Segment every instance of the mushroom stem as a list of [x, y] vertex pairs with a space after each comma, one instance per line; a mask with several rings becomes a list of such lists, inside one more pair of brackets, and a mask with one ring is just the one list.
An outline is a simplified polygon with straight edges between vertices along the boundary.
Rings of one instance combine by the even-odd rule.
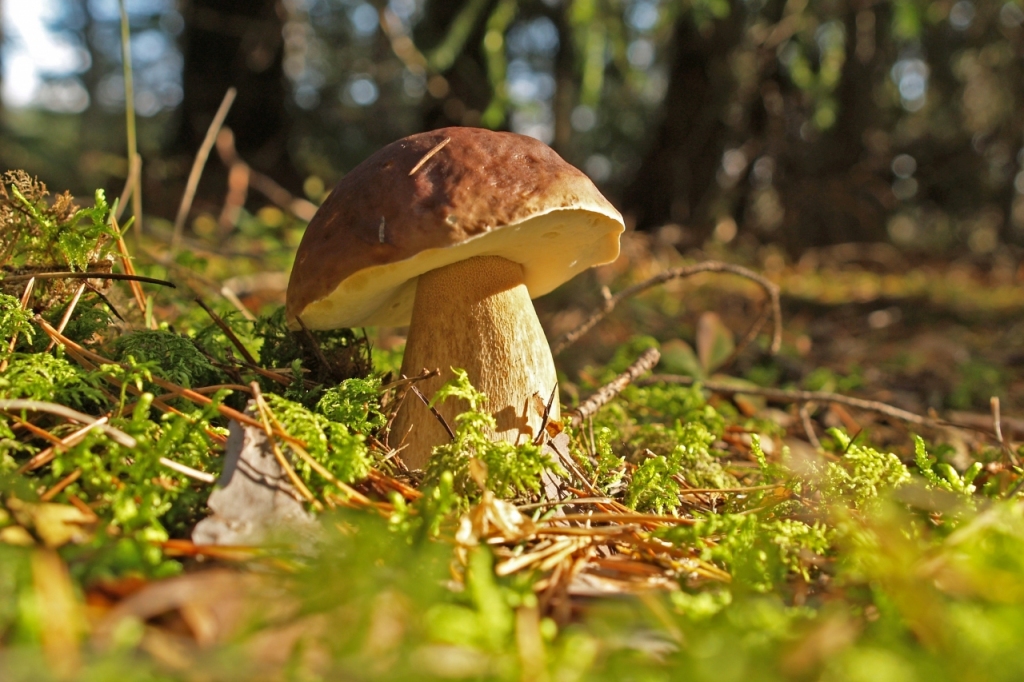
[[[550, 349], [525, 285], [522, 266], [503, 257], [488, 256], [471, 258], [422, 274], [418, 280], [402, 373], [410, 377], [425, 368], [440, 368], [440, 375], [418, 385], [428, 398], [445, 382], [453, 378], [452, 367], [465, 369], [472, 384], [488, 396], [488, 408], [498, 424], [491, 439], [522, 443], [533, 440], [542, 426], [544, 410], [557, 380]], [[402, 457], [410, 468], [424, 468], [434, 446], [446, 443], [450, 439], [441, 424], [420, 401], [406, 397], [393, 424], [389, 441], [393, 447], [405, 442]], [[461, 400], [449, 399], [435, 406], [443, 418], [454, 428], [456, 416], [468, 407]], [[557, 392], [548, 418], [556, 420], [560, 417]]]

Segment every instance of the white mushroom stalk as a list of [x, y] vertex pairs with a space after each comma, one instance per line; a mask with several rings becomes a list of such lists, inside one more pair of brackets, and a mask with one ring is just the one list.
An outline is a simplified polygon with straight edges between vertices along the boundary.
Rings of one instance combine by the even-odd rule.
[[[522, 265], [504, 258], [492, 256], [471, 258], [422, 274], [418, 281], [402, 372], [410, 377], [424, 368], [440, 368], [441, 375], [418, 384], [423, 394], [430, 397], [442, 384], [452, 378], [451, 367], [465, 369], [472, 384], [488, 396], [488, 410], [495, 416], [496, 428], [491, 438], [516, 443], [532, 442], [543, 427], [544, 411], [558, 381], [551, 353], [525, 284]], [[411, 394], [406, 397], [391, 429], [390, 444], [394, 447], [403, 444], [402, 457], [411, 468], [424, 467], [434, 446], [447, 442], [450, 436], [422, 402]], [[451, 398], [434, 406], [452, 428], [457, 416], [468, 407]], [[559, 419], [557, 391], [548, 418]]]

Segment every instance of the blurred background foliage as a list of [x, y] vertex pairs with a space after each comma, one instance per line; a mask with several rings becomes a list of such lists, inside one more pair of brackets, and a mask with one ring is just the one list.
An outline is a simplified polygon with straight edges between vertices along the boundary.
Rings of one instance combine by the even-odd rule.
[[[1020, 0], [337, 0], [128, 0], [148, 226], [158, 231], [173, 218], [193, 156], [228, 86], [239, 90], [227, 120], [239, 158], [293, 195], [318, 203], [332, 183], [377, 148], [406, 134], [450, 124], [510, 129], [543, 139], [591, 176], [639, 229], [660, 228], [661, 238], [685, 248], [715, 240], [754, 248], [773, 241], [795, 254], [809, 247], [859, 241], [889, 241], [908, 252], [1018, 262], [1024, 239], [1024, 72], [1024, 3]], [[118, 0], [0, 0], [3, 33], [0, 167], [25, 169], [51, 184], [88, 197], [97, 186], [116, 197], [127, 178]], [[188, 225], [196, 233], [209, 233], [229, 191], [229, 169], [214, 158], [204, 174]], [[243, 212], [218, 218], [229, 229], [270, 202], [250, 192]], [[271, 211], [264, 222], [283, 220]]]

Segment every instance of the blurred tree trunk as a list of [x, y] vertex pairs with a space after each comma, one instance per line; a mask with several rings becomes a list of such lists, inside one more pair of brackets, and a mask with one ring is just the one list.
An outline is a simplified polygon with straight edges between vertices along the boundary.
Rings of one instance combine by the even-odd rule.
[[[172, 152], [192, 156], [198, 148], [228, 88], [234, 86], [239, 92], [225, 124], [234, 131], [236, 148], [243, 159], [256, 169], [270, 176], [290, 190], [299, 191], [302, 179], [289, 154], [290, 117], [287, 106], [287, 88], [283, 68], [283, 41], [284, 11], [278, 0], [184, 0], [182, 9], [186, 24], [180, 43], [184, 55], [183, 76], [183, 98], [180, 111], [180, 125], [171, 146]], [[211, 163], [207, 175], [221, 175], [222, 186], [223, 170]]]
[[425, 5], [423, 18], [417, 24], [414, 37], [416, 45], [424, 47], [424, 52], [429, 55], [448, 38], [455, 24], [460, 21], [470, 25], [467, 6], [479, 4], [480, 9], [458, 54], [442, 75], [447, 84], [442, 89], [432, 89], [433, 97], [424, 98], [422, 118], [424, 131], [454, 125], [479, 126], [481, 114], [491, 101], [492, 92], [485, 68], [481, 45], [486, 27], [486, 19], [494, 9], [495, 0], [454, 2], [450, 0], [428, 0]]
[[848, 6], [844, 20], [846, 34], [851, 37], [836, 96], [838, 106], [836, 122], [826, 133], [814, 134], [805, 139], [792, 139], [778, 146], [783, 152], [778, 160], [780, 171], [777, 186], [785, 213], [781, 227], [780, 241], [793, 253], [809, 247], [842, 243], [886, 240], [886, 215], [893, 207], [888, 180], [890, 157], [867, 152], [865, 142], [866, 135], [885, 126], [872, 94], [877, 69], [885, 70], [884, 58], [876, 48], [867, 53], [856, 44], [867, 37], [858, 28], [857, 15], [861, 12], [884, 13], [881, 18], [871, 20], [871, 45], [883, 43], [877, 32], [884, 31], [890, 19], [883, 8], [864, 10]]
[[637, 173], [621, 195], [624, 212], [634, 215], [638, 229], [649, 229], [669, 222], [686, 223], [705, 235], [712, 229], [708, 203], [716, 187], [716, 177], [728, 133], [723, 113], [735, 87], [728, 58], [742, 31], [744, 18], [743, 4], [733, 0], [729, 17], [697, 27], [691, 11], [683, 14], [675, 28], [669, 83], [663, 105], [663, 120], [655, 130]]

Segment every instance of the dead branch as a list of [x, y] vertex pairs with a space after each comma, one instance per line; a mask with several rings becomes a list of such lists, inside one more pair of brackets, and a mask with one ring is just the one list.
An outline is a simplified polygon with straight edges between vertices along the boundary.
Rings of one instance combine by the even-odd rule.
[[623, 373], [604, 386], [576, 408], [570, 411], [572, 426], [578, 426], [586, 419], [594, 414], [640, 376], [650, 371], [660, 359], [660, 352], [654, 348], [650, 348], [642, 353], [640, 357]]
[[697, 381], [688, 376], [658, 374], [649, 377], [640, 382], [643, 386], [661, 383], [684, 385], [691, 385], [698, 383], [708, 391], [728, 395], [744, 394], [755, 395], [782, 402], [807, 402], [816, 401], [844, 405], [877, 413], [906, 422], [936, 428], [948, 427], [969, 428], [976, 430], [969, 426], [923, 416], [877, 401], [858, 398], [830, 392], [741, 386], [711, 381]]
[[716, 261], [707, 261], [698, 264], [671, 269], [661, 273], [645, 281], [629, 287], [611, 296], [606, 296], [601, 308], [575, 329], [565, 334], [551, 346], [553, 355], [557, 355], [578, 340], [606, 316], [611, 313], [620, 302], [670, 280], [683, 278], [706, 272], [726, 272], [752, 280], [761, 286], [769, 296], [773, 323], [773, 335], [770, 349], [773, 354], [777, 352], [781, 346], [782, 322], [781, 307], [778, 286], [763, 276], [739, 265]]

